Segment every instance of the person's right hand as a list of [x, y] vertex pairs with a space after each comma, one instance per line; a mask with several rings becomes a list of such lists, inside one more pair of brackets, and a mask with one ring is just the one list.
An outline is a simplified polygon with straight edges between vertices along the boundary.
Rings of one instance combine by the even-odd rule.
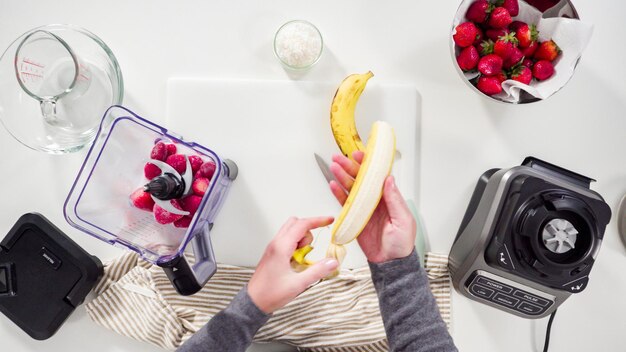
[[[380, 263], [395, 259], [403, 258], [409, 255], [413, 251], [416, 233], [416, 222], [404, 199], [398, 190], [393, 176], [388, 176], [384, 183], [383, 195], [377, 207], [369, 221], [357, 239], [368, 261], [375, 263]], [[330, 168], [337, 181], [330, 181], [330, 189], [341, 205], [345, 204], [349, 191], [352, 187], [364, 156], [364, 152], [354, 152], [353, 156], [356, 162], [343, 155], [334, 155]]]

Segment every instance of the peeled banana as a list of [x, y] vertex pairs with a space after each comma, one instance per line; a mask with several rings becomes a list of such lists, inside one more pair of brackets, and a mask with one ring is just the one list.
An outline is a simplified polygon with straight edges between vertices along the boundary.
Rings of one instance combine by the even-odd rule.
[[370, 71], [364, 74], [353, 74], [344, 79], [338, 88], [332, 101], [330, 118], [332, 131], [337, 144], [344, 155], [353, 160], [352, 152], [356, 151], [361, 151], [365, 149], [357, 130], [355, 119], [355, 111], [356, 105], [368, 81], [374, 74]]
[[[377, 206], [382, 196], [384, 182], [391, 170], [395, 153], [395, 135], [393, 129], [387, 122], [378, 121], [373, 124], [368, 140], [364, 158], [352, 188], [344, 205], [332, 228], [332, 234], [331, 243], [326, 253], [326, 257], [337, 259], [340, 264], [346, 255], [345, 245], [357, 238], [369, 220]], [[310, 263], [305, 257], [312, 248], [308, 246], [297, 250], [292, 258], [299, 267], [310, 265]]]

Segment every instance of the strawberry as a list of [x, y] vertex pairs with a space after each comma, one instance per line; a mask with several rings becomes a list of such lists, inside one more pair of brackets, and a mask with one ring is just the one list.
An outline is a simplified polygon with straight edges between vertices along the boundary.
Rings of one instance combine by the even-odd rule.
[[175, 144], [168, 144], [166, 145], [167, 149], [167, 154], [168, 156], [173, 155], [177, 153], [177, 148]]
[[476, 39], [473, 43], [474, 46], [478, 46], [484, 39], [484, 33], [482, 29], [478, 27], [477, 28], [477, 32]]
[[182, 175], [185, 172], [186, 168], [186, 159], [185, 155], [181, 154], [175, 154], [167, 157], [166, 162], [166, 163], [174, 168], [178, 173]]
[[[179, 215], [168, 212], [157, 204], [155, 204], [153, 209], [154, 217], [157, 222], [161, 224], [167, 224], [172, 223], [182, 218], [184, 215]], [[170, 203], [176, 208], [182, 210], [182, 208], [179, 203], [175, 200], [171, 200]]]
[[472, 45], [463, 49], [457, 58], [457, 62], [460, 68], [464, 71], [469, 71], [474, 69], [478, 63], [479, 59], [479, 54], [476, 48]]
[[167, 148], [164, 142], [157, 142], [152, 149], [150, 156], [151, 159], [162, 161], [165, 161], [167, 157]]
[[517, 31], [518, 28], [523, 25], [526, 25], [526, 23], [522, 21], [516, 20], [509, 25], [509, 30], [512, 31]]
[[180, 204], [183, 210], [190, 212], [189, 216], [193, 216], [197, 211], [201, 203], [203, 198], [200, 196], [194, 195], [190, 195], [180, 200]]
[[507, 10], [510, 15], [510, 16], [514, 17], [518, 15], [519, 13], [519, 5], [518, 0], [502, 0], [497, 2], [498, 6], [501, 6]]
[[131, 204], [136, 208], [148, 211], [152, 211], [155, 203], [151, 196], [149, 192], [144, 192], [143, 188], [139, 188], [130, 195]]
[[488, 55], [493, 53], [494, 46], [494, 42], [490, 39], [487, 40], [482, 42], [480, 46], [481, 47], [480, 51], [480, 55], [483, 56]]
[[492, 11], [493, 7], [487, 0], [477, 0], [469, 6], [468, 11], [467, 9], [466, 16], [467, 20], [480, 24], [485, 22], [490, 12]]
[[521, 62], [524, 58], [524, 56], [519, 48], [515, 47], [514, 46], [511, 50], [510, 55], [505, 61], [504, 59], [504, 63], [503, 67], [506, 69], [509, 69]]
[[517, 44], [517, 38], [515, 37], [515, 33], [508, 33], [507, 35], [499, 37], [495, 43], [493, 53], [502, 57], [504, 61], [512, 55], [513, 51]]
[[497, 41], [499, 37], [505, 36], [510, 33], [508, 29], [487, 29], [485, 33], [486, 37], [493, 41]]
[[495, 76], [481, 76], [478, 80], [477, 87], [480, 91], [489, 96], [500, 93], [502, 89], [500, 78]]
[[192, 220], [192, 217], [188, 216], [183, 216], [181, 219], [174, 221], [173, 225], [178, 228], [188, 228]]
[[494, 77], [501, 83], [508, 79], [505, 73], [504, 72], [500, 72], [500, 73], [493, 76]]
[[206, 178], [210, 180], [213, 176], [217, 167], [213, 161], [207, 161], [200, 167], [199, 174]]
[[151, 180], [156, 177], [160, 175], [162, 173], [160, 168], [153, 164], [148, 162], [144, 167], [144, 174], [147, 179]]
[[191, 155], [193, 156], [189, 156], [189, 160], [191, 165], [192, 171], [195, 174], [200, 168], [203, 163], [203, 161], [201, 157], [196, 155]]
[[544, 12], [550, 8], [556, 5], [559, 1], [557, 0], [526, 0], [527, 3], [532, 6], [536, 8], [541, 12]]
[[484, 75], [491, 76], [500, 73], [502, 70], [503, 62], [502, 58], [497, 55], [493, 54], [489, 54], [481, 58], [478, 64], [478, 70]]
[[464, 48], [469, 46], [473, 44], [476, 39], [478, 33], [477, 28], [472, 22], [466, 22], [458, 25], [455, 29], [455, 33], [453, 36], [454, 41], [459, 47]]
[[525, 58], [522, 62], [521, 66], [527, 66], [525, 67], [532, 68], [534, 64], [534, 63], [531, 59], [527, 58]]
[[551, 77], [555, 72], [554, 67], [550, 61], [546, 60], [540, 60], [535, 63], [532, 69], [533, 76], [538, 80], [542, 81], [547, 79]]
[[522, 52], [525, 57], [529, 58], [533, 56], [536, 51], [538, 47], [538, 43], [537, 41], [533, 41], [528, 47], [522, 49]]
[[488, 23], [492, 28], [506, 28], [512, 23], [512, 19], [509, 13], [506, 8], [502, 7], [496, 7], [491, 13]]
[[201, 177], [196, 179], [195, 179], [192, 184], [192, 189], [195, 194], [199, 196], [203, 196], [208, 188], [210, 181], [210, 180], [206, 178]]
[[538, 33], [535, 25], [528, 26], [527, 24], [520, 24], [516, 30], [515, 28], [516, 38], [518, 39], [519, 47], [524, 48], [529, 47], [532, 43], [537, 41]]
[[542, 60], [553, 61], [560, 54], [561, 50], [553, 40], [550, 40], [545, 42], [540, 43], [534, 55], [535, 60]]
[[515, 68], [511, 74], [511, 79], [520, 82], [524, 84], [529, 85], [532, 79], [533, 75], [531, 69], [525, 66], [521, 65], [516, 68]]

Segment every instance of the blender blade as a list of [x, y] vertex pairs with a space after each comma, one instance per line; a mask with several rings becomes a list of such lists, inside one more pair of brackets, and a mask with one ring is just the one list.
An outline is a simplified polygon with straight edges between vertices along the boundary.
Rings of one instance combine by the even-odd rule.
[[575, 244], [578, 232], [570, 222], [564, 219], [552, 219], [544, 228], [542, 232], [542, 236], [545, 247], [552, 252], [559, 254], [565, 253], [575, 248]]
[[[187, 196], [191, 193], [192, 179], [192, 170], [189, 158], [185, 156], [186, 162], [186, 167], [185, 171], [181, 176], [171, 165], [159, 160], [149, 160], [148, 162], [155, 165], [161, 170], [161, 174], [156, 177], [160, 177], [165, 174], [168, 174], [174, 177], [178, 183], [182, 183], [184, 186], [184, 190], [180, 198]], [[161, 199], [156, 197], [155, 194], [151, 193], [151, 197], [155, 203], [165, 210], [173, 214], [186, 216], [191, 214], [187, 211], [181, 210], [174, 207], [169, 199]], [[148, 184], [145, 188], [148, 192]]]

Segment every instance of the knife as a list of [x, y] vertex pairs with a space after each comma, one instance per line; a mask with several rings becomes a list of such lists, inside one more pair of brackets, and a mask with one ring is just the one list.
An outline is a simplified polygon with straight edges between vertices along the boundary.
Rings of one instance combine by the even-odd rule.
[[323, 175], [328, 183], [333, 180], [336, 180], [334, 176], [330, 170], [329, 166], [323, 158], [316, 153], [314, 153], [315, 158], [318, 165]]

